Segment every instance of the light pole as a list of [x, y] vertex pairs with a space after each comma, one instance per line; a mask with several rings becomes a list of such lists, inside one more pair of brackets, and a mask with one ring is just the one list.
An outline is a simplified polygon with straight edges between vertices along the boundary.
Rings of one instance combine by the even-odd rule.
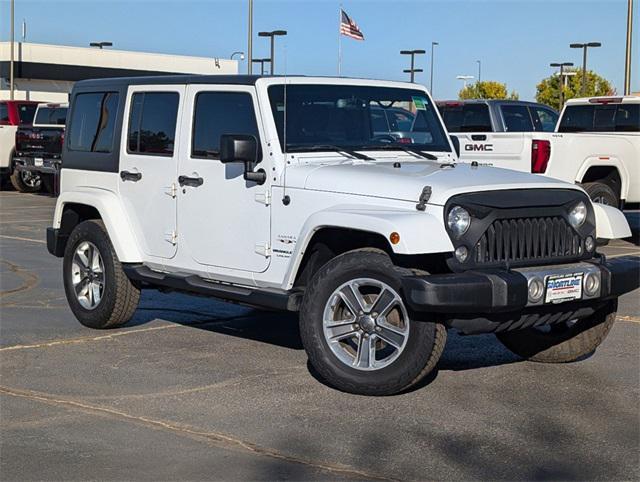
[[632, 41], [633, 19], [633, 0], [628, 0], [627, 24], [626, 43], [625, 69], [624, 86], [624, 95], [629, 95], [631, 91], [631, 69]]
[[574, 65], [572, 62], [563, 62], [561, 63], [551, 63], [550, 66], [555, 68], [556, 67], [560, 67], [560, 110], [564, 103], [564, 85], [563, 87], [564, 79], [564, 67], [570, 67]]
[[570, 48], [582, 48], [583, 50], [582, 78], [581, 93], [582, 97], [586, 95], [586, 75], [587, 53], [587, 49], [591, 47], [601, 47], [602, 44], [599, 42], [590, 42], [588, 43], [574, 43], [570, 44]]
[[455, 77], [457, 78], [455, 79], [462, 80], [463, 82], [463, 89], [466, 89], [467, 85], [467, 81], [473, 80], [474, 78], [474, 76], [468, 75], [459, 75]]
[[478, 83], [481, 82], [481, 60], [476, 60], [476, 61], [478, 65], [478, 75], [477, 79]]
[[424, 54], [426, 53], [426, 51], [417, 49], [418, 50], [404, 50], [400, 51], [400, 55], [411, 55], [411, 65], [410, 69], [404, 69], [403, 72], [410, 74], [410, 82], [413, 83], [415, 78], [415, 73], [422, 72], [424, 70], [414, 68], [415, 64], [415, 55]]
[[252, 48], [253, 26], [253, 0], [249, 0], [248, 11], [248, 44], [247, 53], [248, 57], [247, 68], [247, 72], [250, 76], [252, 73], [252, 61], [253, 57], [252, 52], [253, 52]]
[[252, 59], [252, 62], [255, 63], [259, 63], [260, 65], [261, 71], [261, 75], [264, 75], [264, 63], [269, 63], [271, 59], [267, 58], [261, 58], [259, 59]]
[[113, 46], [113, 43], [111, 42], [106, 41], [103, 41], [99, 42], [90, 42], [89, 46], [90, 45], [92, 47], [98, 47], [96, 48], [102, 49], [105, 47], [109, 47]]
[[275, 54], [274, 47], [274, 38], [277, 36], [286, 36], [288, 31], [282, 30], [275, 30], [268, 32], [259, 32], [257, 36], [264, 37], [270, 37], [270, 75], [274, 75], [275, 60], [274, 59]]
[[10, 23], [11, 21], [10, 30], [10, 85], [10, 100], [14, 100], [14, 41], [15, 43], [14, 34], [14, 0], [11, 0], [10, 5]]
[[439, 45], [439, 43], [434, 41], [432, 41], [431, 46], [431, 57], [430, 78], [430, 92], [433, 97], [433, 85], [434, 65], [434, 47]]

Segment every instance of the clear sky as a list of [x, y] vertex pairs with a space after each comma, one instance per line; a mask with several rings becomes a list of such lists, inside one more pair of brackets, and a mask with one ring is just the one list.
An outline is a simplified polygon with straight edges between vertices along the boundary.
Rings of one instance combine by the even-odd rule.
[[[343, 0], [343, 7], [365, 34], [364, 43], [343, 37], [343, 75], [397, 80], [408, 78], [401, 70], [408, 67], [408, 58], [399, 56], [400, 49], [426, 49], [429, 55], [419, 57], [418, 65], [426, 71], [416, 76], [418, 82], [428, 85], [431, 41], [439, 42], [435, 55], [434, 93], [436, 98], [455, 98], [461, 85], [456, 75], [477, 75], [477, 59], [482, 60], [482, 80], [499, 80], [518, 92], [522, 99], [533, 99], [537, 81], [552, 73], [549, 62], [568, 61], [581, 65], [581, 51], [568, 48], [571, 42], [601, 41], [604, 47], [590, 50], [588, 66], [612, 81], [620, 93], [623, 87], [627, 0], [485, 0], [412, 1], [406, 0]], [[28, 23], [27, 41], [45, 43], [84, 46], [91, 41], [110, 40], [117, 49], [217, 57], [227, 57], [234, 51], [247, 49], [247, 0], [15, 0], [17, 39], [22, 19]], [[289, 33], [285, 40], [278, 38], [276, 56], [278, 73], [282, 73], [286, 64], [288, 74], [335, 75], [337, 65], [339, 0], [254, 0], [254, 32], [261, 30], [286, 29]], [[635, 0], [633, 89], [640, 92], [640, 2]], [[9, 39], [9, 0], [0, 0], [0, 37]], [[254, 57], [268, 57], [268, 39], [255, 38]], [[247, 72], [243, 62], [240, 71]]]

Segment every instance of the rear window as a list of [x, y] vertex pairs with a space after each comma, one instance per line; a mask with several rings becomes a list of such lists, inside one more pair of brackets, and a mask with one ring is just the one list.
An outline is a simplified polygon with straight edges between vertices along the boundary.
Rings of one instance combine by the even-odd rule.
[[174, 151], [175, 136], [179, 98], [179, 94], [175, 92], [146, 92], [133, 94], [131, 104], [128, 134], [128, 152], [133, 153], [161, 156], [172, 156]]
[[115, 124], [119, 95], [114, 92], [98, 92], [96, 93], [85, 93], [76, 95], [73, 106], [68, 136], [70, 150], [85, 152], [93, 152], [108, 153], [112, 151]]
[[531, 132], [534, 130], [528, 107], [524, 105], [503, 105], [500, 107], [505, 125], [505, 131], [510, 132]]
[[37, 111], [35, 119], [35, 124], [52, 125], [64, 125], [66, 121], [67, 109], [66, 107], [40, 107]]
[[640, 104], [596, 104], [594, 105], [580, 105], [568, 106], [565, 110], [558, 129], [559, 132], [640, 132]]
[[445, 124], [449, 132], [492, 132], [492, 125], [488, 105], [471, 103], [465, 104], [441, 104], [439, 107]]
[[0, 123], [5, 123], [5, 124], [9, 122], [9, 115], [8, 108], [7, 104], [3, 103], [0, 103]]
[[33, 121], [35, 113], [37, 108], [37, 104], [18, 104], [17, 109], [18, 109], [19, 121], [22, 124], [31, 124]]

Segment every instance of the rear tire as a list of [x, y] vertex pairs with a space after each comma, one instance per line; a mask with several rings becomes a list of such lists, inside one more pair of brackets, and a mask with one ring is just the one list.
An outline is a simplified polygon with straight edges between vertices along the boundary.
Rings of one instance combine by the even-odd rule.
[[582, 184], [582, 186], [593, 202], [616, 207], [620, 206], [620, 200], [613, 189], [607, 184], [600, 182], [590, 182]]
[[63, 263], [63, 280], [66, 295], [70, 308], [80, 323], [90, 328], [101, 329], [113, 328], [123, 325], [131, 319], [138, 305], [140, 290], [125, 274], [114, 250], [103, 223], [101, 220], [89, 220], [78, 224], [72, 232], [66, 245]]
[[396, 269], [386, 253], [369, 250], [355, 250], [336, 257], [323, 266], [312, 278], [306, 288], [300, 315], [300, 330], [303, 343], [311, 364], [325, 382], [341, 390], [360, 395], [391, 395], [407, 389], [418, 382], [434, 369], [442, 353], [446, 340], [446, 328], [440, 324], [409, 319], [401, 294], [401, 284]]
[[16, 190], [22, 193], [34, 193], [40, 191], [42, 184], [40, 176], [29, 171], [24, 171], [14, 170], [10, 178], [11, 183]]
[[531, 361], [546, 363], [563, 363], [575, 361], [595, 351], [598, 346], [602, 343], [610, 331], [615, 321], [617, 310], [617, 300], [610, 302], [591, 316], [571, 324], [551, 325], [549, 331], [545, 332], [535, 328], [505, 332], [496, 334], [497, 338], [514, 354]]

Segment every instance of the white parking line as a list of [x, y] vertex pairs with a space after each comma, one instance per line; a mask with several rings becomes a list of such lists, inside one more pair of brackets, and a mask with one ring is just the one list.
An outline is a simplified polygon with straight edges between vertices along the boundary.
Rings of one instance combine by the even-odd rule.
[[29, 238], [19, 237], [16, 236], [0, 235], [0, 239], [1, 238], [16, 240], [21, 241], [25, 241], [42, 244], [46, 244], [46, 241]]

